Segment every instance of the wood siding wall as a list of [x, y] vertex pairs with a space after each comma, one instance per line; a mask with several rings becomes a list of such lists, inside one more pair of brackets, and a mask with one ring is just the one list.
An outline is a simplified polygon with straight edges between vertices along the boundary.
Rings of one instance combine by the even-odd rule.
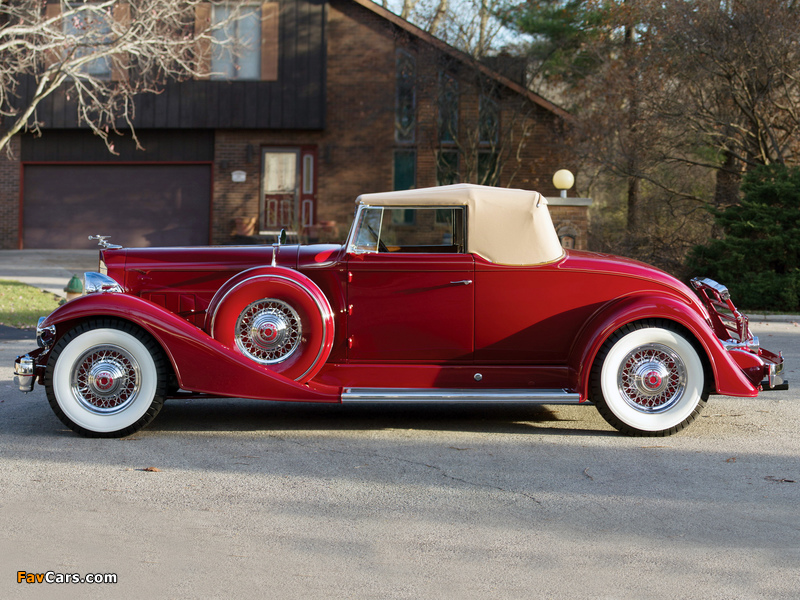
[[[161, 94], [144, 94], [136, 99], [135, 127], [141, 129], [155, 128], [188, 129], [206, 128], [267, 129], [295, 129], [308, 130], [323, 129], [325, 124], [325, 83], [326, 41], [325, 36], [326, 0], [280, 0], [279, 48], [278, 77], [277, 81], [189, 81], [168, 83]], [[38, 107], [37, 116], [45, 129], [73, 129], [79, 127], [74, 99], [68, 99], [67, 89], [63, 88], [43, 101]], [[31, 77], [21, 91], [24, 98], [32, 96], [35, 86]]]
[[152, 162], [209, 162], [214, 160], [214, 143], [215, 135], [213, 130], [176, 130], [172, 129], [154, 130], [141, 129], [136, 132], [143, 149], [137, 149], [130, 135], [119, 136], [111, 135], [116, 154], [110, 153], [103, 142], [89, 131], [74, 129], [55, 132], [38, 137], [28, 134], [17, 137], [21, 140], [20, 158], [24, 162], [73, 162], [96, 163], [133, 162], [141, 161]]

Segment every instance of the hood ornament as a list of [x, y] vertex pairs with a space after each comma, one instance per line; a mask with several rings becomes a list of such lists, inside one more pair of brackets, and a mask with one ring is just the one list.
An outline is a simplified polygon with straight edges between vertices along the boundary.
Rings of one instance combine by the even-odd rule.
[[123, 247], [119, 245], [112, 244], [107, 241], [111, 236], [95, 235], [87, 237], [90, 240], [98, 240], [98, 245], [105, 249], [119, 249]]

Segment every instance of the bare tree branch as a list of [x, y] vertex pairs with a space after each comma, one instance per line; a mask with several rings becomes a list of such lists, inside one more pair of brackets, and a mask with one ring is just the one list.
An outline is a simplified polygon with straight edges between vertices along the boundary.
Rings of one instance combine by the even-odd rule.
[[[242, 49], [227, 34], [227, 26], [244, 15], [241, 9], [235, 8], [223, 19], [209, 20], [207, 7], [222, 4], [190, 0], [108, 0], [97, 2], [76, 1], [47, 4], [40, 0], [17, 0], [0, 4], [0, 149], [9, 148], [10, 138], [22, 131], [40, 132], [42, 124], [37, 117], [37, 108], [44, 99], [60, 89], [76, 101], [76, 117], [79, 125], [88, 127], [114, 151], [109, 135], [121, 123], [130, 129], [135, 141], [133, 97], [143, 93], [160, 93], [167, 81], [209, 77], [209, 54], [216, 48], [235, 53]], [[33, 82], [33, 92], [22, 97], [25, 80]]]

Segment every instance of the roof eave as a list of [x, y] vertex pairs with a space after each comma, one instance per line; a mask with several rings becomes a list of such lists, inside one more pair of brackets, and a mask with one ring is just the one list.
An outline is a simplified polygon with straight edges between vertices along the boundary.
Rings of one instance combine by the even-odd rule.
[[482, 74], [495, 80], [501, 84], [561, 118], [569, 122], [573, 119], [572, 115], [564, 109], [492, 69], [466, 53], [457, 49], [438, 38], [370, 0], [352, 0], [358, 4], [390, 22], [394, 25], [421, 39], [458, 60], [475, 68]]

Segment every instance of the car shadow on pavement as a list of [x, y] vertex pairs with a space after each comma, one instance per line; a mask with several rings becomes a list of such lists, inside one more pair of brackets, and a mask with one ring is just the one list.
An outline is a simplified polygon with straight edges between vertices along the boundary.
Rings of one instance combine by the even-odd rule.
[[369, 403], [353, 405], [277, 402], [237, 399], [204, 399], [200, 400], [168, 400], [156, 420], [148, 427], [148, 431], [205, 431], [210, 432], [233, 431], [358, 431], [397, 429], [486, 433], [601, 436], [618, 435], [615, 431], [582, 427], [581, 425], [604, 425], [592, 407], [567, 407], [521, 404], [485, 405], [478, 404], [460, 405]]

